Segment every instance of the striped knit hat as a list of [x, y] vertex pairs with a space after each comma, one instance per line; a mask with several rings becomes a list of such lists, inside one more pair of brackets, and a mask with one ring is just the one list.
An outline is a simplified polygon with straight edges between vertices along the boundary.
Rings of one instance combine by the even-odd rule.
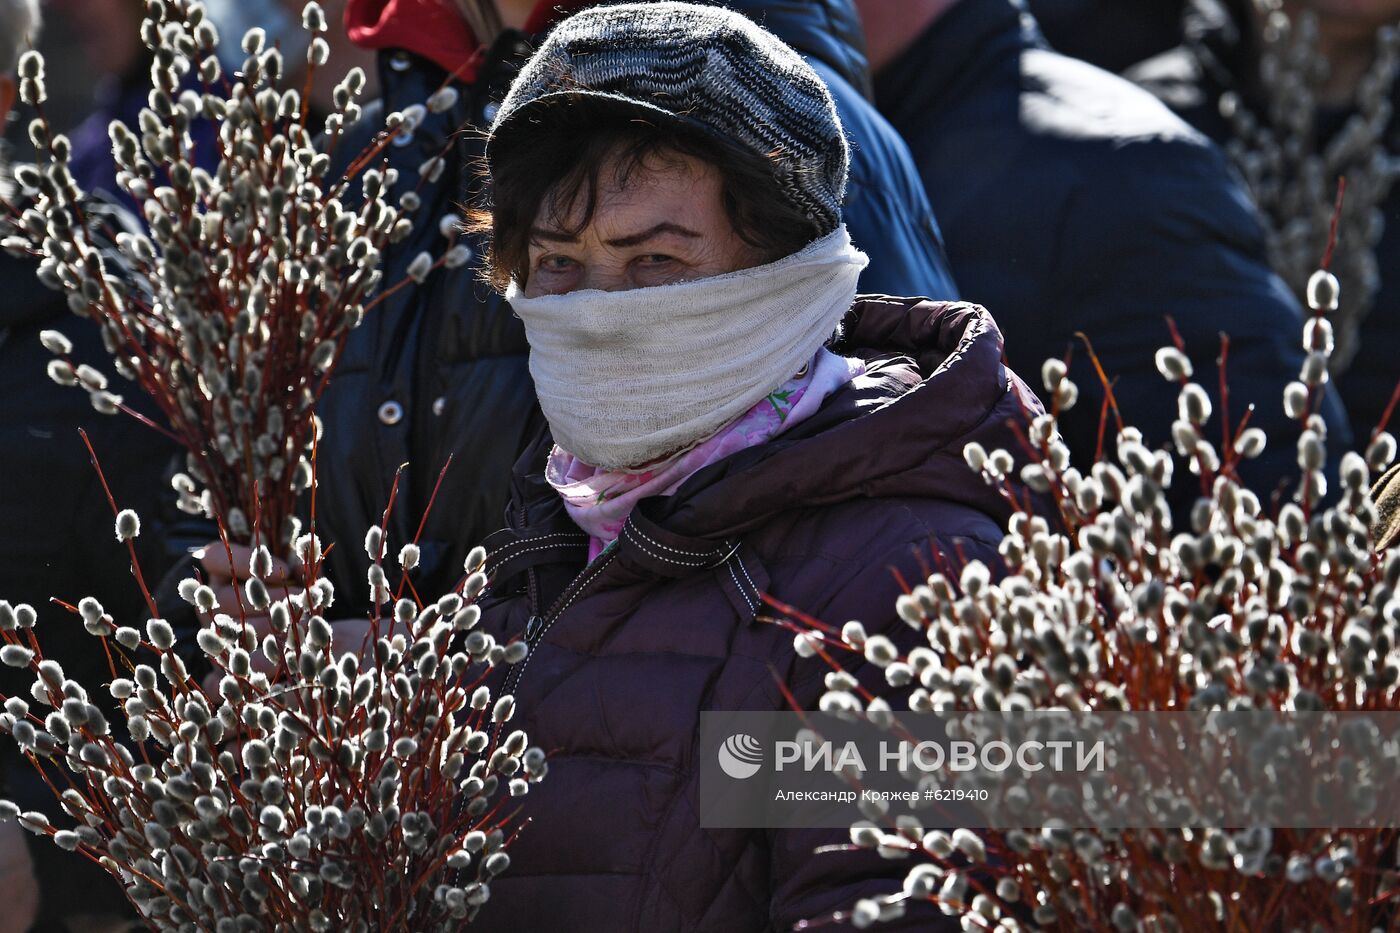
[[717, 7], [678, 2], [626, 3], [591, 8], [561, 21], [517, 76], [491, 127], [486, 153], [489, 166], [508, 158], [513, 143], [528, 143], [559, 107], [572, 112], [574, 126], [580, 114], [604, 111], [693, 130], [764, 158], [790, 200], [828, 234], [838, 226], [848, 167], [847, 143], [831, 95], [814, 70], [790, 47], [739, 13]]

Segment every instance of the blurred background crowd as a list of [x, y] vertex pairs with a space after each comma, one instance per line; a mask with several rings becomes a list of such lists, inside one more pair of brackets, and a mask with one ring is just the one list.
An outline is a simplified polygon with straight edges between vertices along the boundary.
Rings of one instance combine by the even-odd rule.
[[[1172, 418], [1152, 357], [1172, 326], [1197, 364], [1227, 363], [1232, 423], [1248, 417], [1284, 442], [1251, 464], [1253, 487], [1267, 494], [1293, 466], [1292, 428], [1279, 407], [1280, 389], [1300, 371], [1301, 290], [1326, 249], [1338, 178], [1348, 180], [1334, 267], [1344, 289], [1335, 317], [1338, 344], [1323, 414], [1337, 451], [1364, 444], [1385, 414], [1398, 374], [1391, 355], [1400, 349], [1399, 127], [1394, 119], [1400, 0], [784, 0], [726, 3], [758, 20], [810, 59], [831, 85], [854, 146], [847, 218], [855, 240], [872, 258], [863, 290], [975, 301], [989, 308], [1005, 335], [1007, 359], [1026, 374], [1073, 348], [1071, 372], [1086, 395], [1062, 425], [1078, 464], [1094, 461], [1108, 403], [1076, 333], [1087, 333], [1112, 385], [1114, 403], [1166, 443]], [[454, 277], [402, 293], [352, 345], [321, 412], [329, 424], [325, 499], [349, 531], [375, 521], [394, 463], [415, 463], [405, 496], [423, 495], [460, 437], [498, 436], [502, 449], [455, 473], [439, 510], [444, 528], [428, 528], [425, 565], [461, 566], [459, 552], [495, 529], [503, 492], [481, 477], [505, 472], [536, 420], [524, 375], [524, 341], [496, 296], [482, 296], [475, 264]], [[38, 330], [62, 325], [94, 363], [104, 357], [94, 334], [82, 335], [63, 299], [34, 286], [32, 269], [0, 260], [0, 447], [6, 449], [0, 516], [20, 533], [0, 535], [0, 595], [39, 604], [55, 593], [86, 592], [104, 560], [113, 585], [98, 595], [111, 612], [142, 613], [120, 552], [88, 553], [77, 543], [111, 535], [74, 428], [96, 423], [109, 472], [127, 504], [157, 515], [171, 450], [139, 425], [100, 420], [80, 395], [45, 380]], [[512, 0], [328, 0], [332, 65], [311, 92], [312, 112], [347, 68], [359, 64], [388, 111], [412, 104], [454, 72], [464, 90], [461, 106], [428, 122], [391, 157], [414, 167], [447, 144], [460, 147], [436, 193], [438, 215], [470, 197], [475, 140], [453, 135], [460, 126], [485, 127], [529, 45], [560, 13], [589, 4]], [[48, 116], [73, 141], [78, 182], [120, 200], [106, 132], [114, 117], [133, 124], [149, 90], [150, 51], [139, 40], [142, 0], [43, 0], [38, 45], [48, 60]], [[36, 930], [107, 929], [120, 924], [121, 895], [99, 875], [41, 842], [34, 851], [42, 892]], [[236, 62], [243, 30], [260, 25], [293, 63], [305, 60], [299, 0], [205, 0]], [[21, 0], [0, 0], [0, 76], [28, 43], [19, 33]], [[1, 164], [27, 158], [24, 119], [11, 119]], [[388, 258], [386, 282], [437, 234], [435, 226]], [[32, 886], [21, 859], [0, 880], [18, 905]], [[0, 911], [0, 930], [28, 928], [27, 914]], [[472, 38], [488, 13], [497, 18], [491, 43]], [[177, 555], [185, 541], [171, 532], [164, 553]], [[363, 580], [363, 568], [343, 566], [339, 576]]]

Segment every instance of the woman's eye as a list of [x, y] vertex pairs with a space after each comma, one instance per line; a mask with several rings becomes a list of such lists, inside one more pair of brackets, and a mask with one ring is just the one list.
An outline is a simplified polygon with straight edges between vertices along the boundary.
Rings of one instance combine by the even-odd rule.
[[538, 268], [551, 271], [561, 271], [569, 269], [576, 265], [574, 260], [565, 256], [546, 256], [541, 259], [539, 263]]
[[674, 257], [664, 254], [646, 254], [637, 258], [644, 265], [660, 265], [675, 262]]

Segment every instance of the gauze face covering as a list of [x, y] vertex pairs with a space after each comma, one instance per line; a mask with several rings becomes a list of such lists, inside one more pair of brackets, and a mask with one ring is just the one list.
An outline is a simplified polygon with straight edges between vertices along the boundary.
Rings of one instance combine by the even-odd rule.
[[853, 303], [858, 276], [869, 260], [853, 246], [844, 225], [794, 254], [770, 264], [689, 282], [614, 292], [591, 289], [527, 299], [513, 283], [506, 297], [525, 326], [530, 349], [530, 368], [542, 409], [557, 444], [588, 464], [609, 470], [637, 467], [684, 450], [706, 439], [797, 373], [830, 338]]

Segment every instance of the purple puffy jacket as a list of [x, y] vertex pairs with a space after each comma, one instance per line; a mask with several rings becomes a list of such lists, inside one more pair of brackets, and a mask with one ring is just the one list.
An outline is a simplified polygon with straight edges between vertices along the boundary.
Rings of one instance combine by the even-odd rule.
[[[508, 529], [492, 537], [484, 626], [499, 639], [529, 638], [533, 653], [506, 677], [518, 710], [512, 722], [549, 753], [549, 776], [521, 800], [527, 824], [511, 848], [512, 867], [497, 880], [473, 930], [543, 933], [790, 930], [796, 922], [850, 906], [860, 896], [898, 889], [909, 862], [883, 860], [865, 851], [813, 854], [818, 846], [849, 841], [843, 831], [702, 830], [697, 817], [697, 730], [701, 710], [786, 710], [774, 671], [805, 706], [814, 707], [823, 689], [824, 664], [795, 656], [789, 631], [757, 619], [763, 592], [834, 624], [861, 618], [870, 630], [897, 631], [895, 569], [911, 584], [923, 580], [933, 548], [994, 563], [1008, 510], [1004, 501], [965, 465], [962, 450], [968, 441], [1019, 450], [1009, 425], [1042, 411], [1033, 393], [1002, 364], [1002, 337], [987, 312], [973, 304], [862, 297], [847, 318], [837, 351], [869, 360], [868, 373], [830, 398], [816, 415], [768, 443], [744, 450], [696, 474], [672, 496], [643, 500], [616, 544], [585, 568], [587, 538], [571, 522], [541, 474], [548, 440], [528, 452], [516, 467]], [[881, 929], [956, 929], [956, 923], [930, 908]]]

